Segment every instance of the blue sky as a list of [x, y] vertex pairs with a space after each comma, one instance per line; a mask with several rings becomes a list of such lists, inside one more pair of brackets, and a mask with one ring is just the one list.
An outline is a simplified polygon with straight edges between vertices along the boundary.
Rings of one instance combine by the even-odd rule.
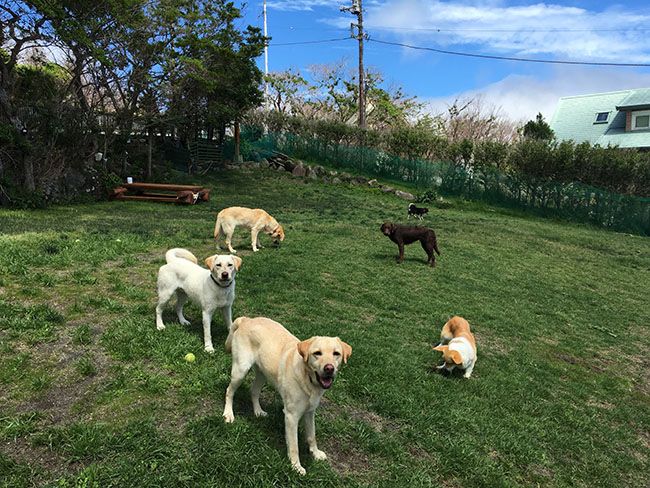
[[[485, 106], [499, 107], [502, 114], [516, 120], [532, 118], [540, 110], [549, 120], [559, 97], [580, 94], [650, 86], [650, 67], [621, 68], [550, 65], [460, 57], [379, 44], [372, 39], [456, 51], [504, 56], [559, 60], [650, 64], [650, 2], [629, 0], [624, 3], [588, 0], [582, 1], [560, 0], [547, 2], [516, 0], [364, 0], [364, 24], [371, 38], [365, 49], [365, 64], [383, 73], [388, 84], [402, 86], [409, 95], [414, 95], [428, 104], [433, 113], [441, 112], [456, 98], [480, 97]], [[357, 43], [353, 39], [329, 43], [283, 46], [276, 44], [348, 37], [353, 16], [339, 10], [339, 6], [351, 4], [351, 0], [267, 0], [269, 34], [272, 38], [269, 54], [269, 71], [280, 71], [292, 68], [308, 76], [312, 65], [342, 62], [353, 71], [357, 65]], [[252, 0], [244, 7], [245, 23], [262, 26], [262, 0]], [[263, 68], [263, 57], [258, 64]]]

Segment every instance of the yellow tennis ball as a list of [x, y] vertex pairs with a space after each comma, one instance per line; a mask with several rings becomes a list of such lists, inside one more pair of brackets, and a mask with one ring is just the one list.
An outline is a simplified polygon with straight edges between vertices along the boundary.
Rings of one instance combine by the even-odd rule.
[[193, 353], [189, 353], [184, 356], [185, 361], [190, 362], [188, 363], [193, 363], [195, 360], [196, 359], [194, 354]]

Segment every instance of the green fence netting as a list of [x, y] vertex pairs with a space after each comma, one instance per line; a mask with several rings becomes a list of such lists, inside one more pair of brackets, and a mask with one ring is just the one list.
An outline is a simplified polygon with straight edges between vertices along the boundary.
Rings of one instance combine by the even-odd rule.
[[[335, 168], [359, 173], [413, 186], [421, 190], [435, 189], [441, 193], [516, 208], [534, 211], [541, 214], [581, 222], [587, 222], [613, 230], [650, 235], [650, 199], [613, 193], [578, 183], [566, 183], [550, 181], [540, 181], [518, 174], [504, 173], [492, 167], [481, 168], [467, 167], [449, 162], [434, 162], [404, 159], [373, 148], [328, 143], [314, 138], [299, 137], [291, 134], [262, 134], [261, 130], [249, 129], [242, 131], [241, 153], [245, 160], [259, 160], [279, 151], [293, 157], [316, 162]], [[224, 157], [232, 156], [232, 142], [224, 147]]]

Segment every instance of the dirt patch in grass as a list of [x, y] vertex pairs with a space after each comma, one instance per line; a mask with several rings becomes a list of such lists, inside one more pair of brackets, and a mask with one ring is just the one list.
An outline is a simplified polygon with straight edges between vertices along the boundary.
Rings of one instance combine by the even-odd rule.
[[[99, 348], [93, 348], [92, 353], [90, 350], [82, 351], [75, 350], [59, 351], [60, 357], [59, 361], [55, 366], [54, 385], [41, 396], [36, 399], [22, 405], [20, 410], [31, 411], [36, 410], [43, 413], [50, 423], [59, 425], [78, 420], [78, 414], [71, 411], [72, 406], [90, 392], [98, 385], [103, 383], [109, 374], [110, 359]], [[97, 372], [91, 376], [78, 378], [78, 374], [73, 367], [73, 361], [86, 355], [90, 355]]]
[[71, 472], [75, 472], [83, 468], [83, 464], [79, 462], [74, 462], [67, 460], [65, 456], [56, 453], [46, 447], [36, 447], [31, 445], [27, 439], [18, 438], [6, 443], [0, 444], [0, 451], [17, 463], [22, 463], [41, 468], [49, 474], [52, 478], [60, 476]]
[[545, 478], [550, 480], [554, 478], [554, 472], [550, 468], [538, 464], [534, 464], [529, 467], [530, 472], [535, 476]]
[[597, 354], [592, 358], [583, 358], [560, 352], [554, 352], [554, 357], [562, 361], [572, 365], [577, 365], [588, 369], [596, 373], [603, 373], [610, 369], [610, 366], [613, 366], [613, 362], [608, 358]]
[[476, 343], [479, 350], [479, 355], [481, 349], [493, 353], [506, 356], [510, 354], [512, 350], [512, 346], [510, 345], [502, 339], [485, 332], [478, 333], [474, 332]]
[[335, 471], [342, 475], [353, 475], [357, 476], [372, 471], [371, 461], [369, 456], [363, 451], [359, 449], [354, 449], [343, 447], [333, 439], [331, 443], [326, 440], [323, 444], [323, 448], [327, 454], [330, 465]]
[[377, 432], [398, 432], [400, 427], [398, 423], [385, 418], [373, 412], [366, 410], [349, 406], [348, 406], [343, 410], [353, 419], [362, 421], [368, 424]]
[[616, 406], [611, 403], [604, 401], [600, 401], [594, 398], [592, 398], [588, 400], [586, 404], [591, 407], [595, 407], [607, 410], [612, 410]]
[[[59, 328], [57, 336], [53, 341], [40, 343], [36, 348], [22, 343], [13, 344], [17, 351], [25, 351], [30, 353], [32, 362], [36, 365], [46, 364], [51, 374], [52, 380], [52, 385], [29, 400], [16, 403], [10, 406], [19, 412], [40, 411], [49, 424], [64, 424], [77, 419], [77, 415], [71, 412], [71, 406], [98, 384], [102, 383], [109, 374], [111, 360], [103, 351], [101, 347], [91, 344], [82, 346], [74, 344], [72, 339], [74, 330], [82, 323], [87, 323], [82, 320], [68, 322]], [[91, 357], [95, 372], [87, 376], [80, 376], [75, 367], [75, 363], [83, 357]], [[99, 324], [95, 323], [93, 330], [93, 343], [98, 335]]]
[[349, 405], [342, 406], [333, 403], [324, 397], [321, 402], [321, 408], [320, 410], [325, 417], [336, 417], [344, 415], [355, 421], [361, 421], [369, 425], [375, 431], [380, 433], [385, 432], [398, 432], [401, 426], [396, 422], [385, 418], [371, 411]]

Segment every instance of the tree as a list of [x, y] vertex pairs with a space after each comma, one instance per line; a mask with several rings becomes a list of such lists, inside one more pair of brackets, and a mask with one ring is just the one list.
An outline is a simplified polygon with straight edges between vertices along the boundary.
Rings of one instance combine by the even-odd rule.
[[523, 127], [523, 136], [528, 139], [542, 140], [551, 141], [554, 137], [554, 133], [550, 126], [546, 122], [542, 114], [538, 113], [535, 120], [528, 121]]
[[482, 96], [472, 98], [456, 100], [447, 108], [447, 114], [443, 115], [443, 132], [452, 144], [467, 140], [475, 142], [488, 140], [505, 142], [509, 142], [516, 138], [517, 133], [514, 123], [502, 116], [498, 107], [486, 105]]
[[196, 138], [200, 130], [207, 129], [211, 134], [216, 128], [222, 140], [227, 124], [240, 120], [246, 111], [262, 102], [260, 86], [263, 77], [254, 60], [263, 52], [264, 38], [259, 29], [249, 26], [243, 32], [236, 29], [235, 22], [241, 17], [241, 13], [232, 2], [200, 0], [188, 2], [179, 10], [183, 18], [174, 48], [170, 50], [164, 62], [165, 69], [169, 76], [166, 86], [168, 114], [183, 133], [185, 139]]
[[269, 88], [269, 100], [272, 105], [272, 109], [282, 114], [303, 115], [304, 102], [307, 98], [306, 90], [309, 85], [299, 72], [295, 72], [290, 69], [285, 71], [270, 73], [263, 79], [267, 83]]
[[[226, 127], [262, 101], [260, 89], [261, 73], [254, 62], [262, 52], [265, 41], [258, 28], [238, 28], [241, 13], [232, 2], [221, 0], [106, 0], [97, 3], [74, 0], [8, 0], [0, 4], [0, 139], [3, 145], [0, 154], [4, 188], [9, 172], [11, 184], [31, 191], [64, 184], [63, 171], [74, 167], [76, 172], [97, 171], [96, 154], [125, 149], [127, 138], [136, 131], [150, 139], [176, 128], [188, 141], [206, 129], [210, 135], [217, 129], [222, 139]], [[29, 81], [29, 91], [17, 88]], [[75, 174], [75, 181], [83, 180], [83, 176]], [[146, 169], [151, 175], [150, 157]], [[47, 181], [42, 175], [55, 175]]]

